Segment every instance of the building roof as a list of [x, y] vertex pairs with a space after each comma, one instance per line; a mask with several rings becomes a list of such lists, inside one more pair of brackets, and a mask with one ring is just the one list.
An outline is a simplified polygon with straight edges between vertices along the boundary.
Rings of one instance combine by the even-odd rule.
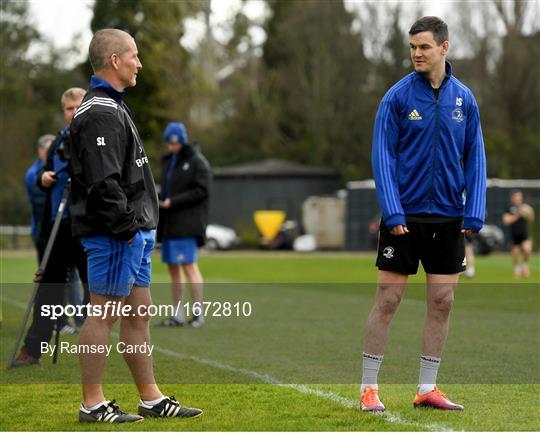
[[240, 176], [249, 176], [282, 177], [292, 176], [297, 177], [338, 177], [337, 172], [331, 169], [300, 164], [284, 160], [274, 159], [265, 159], [241, 164], [214, 168], [213, 172], [215, 176], [233, 177]]

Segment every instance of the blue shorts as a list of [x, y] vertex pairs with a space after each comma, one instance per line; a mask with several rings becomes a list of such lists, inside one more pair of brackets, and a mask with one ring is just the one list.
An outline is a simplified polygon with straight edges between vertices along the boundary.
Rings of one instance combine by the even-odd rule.
[[195, 263], [197, 260], [198, 246], [196, 237], [183, 237], [181, 238], [164, 238], [162, 242], [162, 262], [169, 264], [178, 264], [185, 265]]
[[155, 245], [155, 230], [145, 231], [140, 230], [135, 236], [131, 243], [115, 239], [108, 236], [97, 236], [81, 237], [80, 240], [87, 255], [88, 269], [88, 281], [90, 293], [109, 296], [127, 297], [130, 293], [132, 286], [149, 287], [151, 279], [151, 254]]

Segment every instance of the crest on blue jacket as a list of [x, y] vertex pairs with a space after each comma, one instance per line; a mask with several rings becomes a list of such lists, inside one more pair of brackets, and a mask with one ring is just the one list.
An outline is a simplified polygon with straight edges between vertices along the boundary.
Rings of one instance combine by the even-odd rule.
[[452, 119], [457, 121], [458, 122], [462, 122], [463, 120], [463, 113], [461, 109], [459, 108], [457, 108], [452, 111]]

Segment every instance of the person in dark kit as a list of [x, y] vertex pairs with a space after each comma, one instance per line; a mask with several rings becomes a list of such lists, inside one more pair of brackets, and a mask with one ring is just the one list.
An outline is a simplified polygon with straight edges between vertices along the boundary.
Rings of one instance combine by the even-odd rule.
[[[67, 323], [64, 317], [58, 326], [51, 317], [41, 316], [41, 305], [63, 305], [67, 282], [73, 283], [72, 276], [76, 266], [84, 287], [87, 280], [86, 256], [78, 240], [72, 237], [69, 213], [67, 208], [64, 212], [47, 267], [39, 278], [41, 283], [35, 299], [33, 314], [33, 321], [28, 331], [22, 348], [15, 361], [15, 366], [21, 367], [38, 364], [41, 356], [41, 343], [50, 341], [55, 325], [60, 328], [64, 328]], [[64, 157], [63, 148], [70, 124], [86, 92], [83, 88], [70, 88], [63, 93], [61, 103], [65, 122], [67, 126], [61, 129], [48, 149], [45, 165], [37, 177], [36, 181], [38, 186], [46, 193], [46, 197], [41, 225], [41, 234], [37, 241], [38, 254], [41, 259], [51, 232], [64, 191], [69, 179], [69, 174], [67, 170], [67, 162]], [[64, 333], [72, 333], [73, 331], [64, 329]], [[83, 302], [88, 302], [87, 294]]]
[[212, 176], [210, 165], [204, 156], [195, 146], [188, 144], [188, 138], [185, 126], [181, 123], [170, 122], [164, 132], [164, 140], [168, 146], [169, 152], [162, 159], [162, 186], [160, 199], [160, 217], [158, 229], [158, 239], [162, 241], [162, 261], [167, 264], [171, 280], [173, 304], [176, 314], [162, 322], [161, 326], [183, 326], [185, 310], [182, 306], [183, 296], [184, 274], [190, 286], [192, 299], [192, 317], [187, 324], [192, 327], [202, 327], [205, 319], [200, 312], [203, 300], [203, 278], [197, 264], [197, 249], [205, 243], [205, 233], [208, 220], [209, 198]]
[[[37, 176], [42, 170], [46, 161], [48, 149], [56, 137], [51, 134], [45, 134], [38, 138], [36, 145], [36, 150], [38, 156], [34, 162], [29, 168], [25, 174], [24, 181], [27, 192], [28, 199], [32, 209], [31, 230], [31, 237], [35, 247], [37, 248], [37, 242], [40, 235], [41, 227], [41, 222], [43, 215], [46, 197], [46, 193], [37, 186]], [[38, 253], [38, 260], [40, 259]]]
[[[534, 211], [531, 206], [523, 202], [523, 195], [521, 191], [514, 191], [511, 195], [511, 205], [508, 207], [503, 215], [503, 223], [509, 226], [512, 243], [512, 256], [514, 268], [514, 275], [516, 279], [521, 278], [522, 274], [526, 278], [530, 277], [530, 272], [528, 264], [532, 248], [532, 243], [529, 233], [528, 224], [534, 221]], [[521, 254], [523, 254], [523, 262], [521, 262]]]
[[465, 236], [465, 251], [466, 265], [465, 276], [470, 279], [475, 276], [475, 264], [474, 241], [475, 237], [479, 235], [476, 234], [469, 234]]

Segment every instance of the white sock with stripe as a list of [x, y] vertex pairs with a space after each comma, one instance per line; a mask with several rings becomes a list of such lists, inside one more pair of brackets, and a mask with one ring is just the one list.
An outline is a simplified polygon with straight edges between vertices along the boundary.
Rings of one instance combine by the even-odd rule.
[[363, 352], [363, 371], [362, 382], [360, 391], [363, 392], [366, 387], [378, 388], [378, 373], [383, 359], [383, 355], [374, 355]]
[[420, 369], [418, 391], [420, 395], [433, 391], [435, 388], [438, 370], [440, 363], [441, 359], [433, 356], [420, 355]]
[[142, 403], [149, 406], [154, 406], [159, 403], [166, 398], [166, 397], [162, 395], [162, 396], [157, 399], [153, 400], [141, 400]]
[[97, 404], [90, 407], [87, 407], [83, 402], [82, 405], [86, 410], [92, 411], [97, 409], [103, 405], [105, 405], [109, 403], [108, 399], [103, 401]]

